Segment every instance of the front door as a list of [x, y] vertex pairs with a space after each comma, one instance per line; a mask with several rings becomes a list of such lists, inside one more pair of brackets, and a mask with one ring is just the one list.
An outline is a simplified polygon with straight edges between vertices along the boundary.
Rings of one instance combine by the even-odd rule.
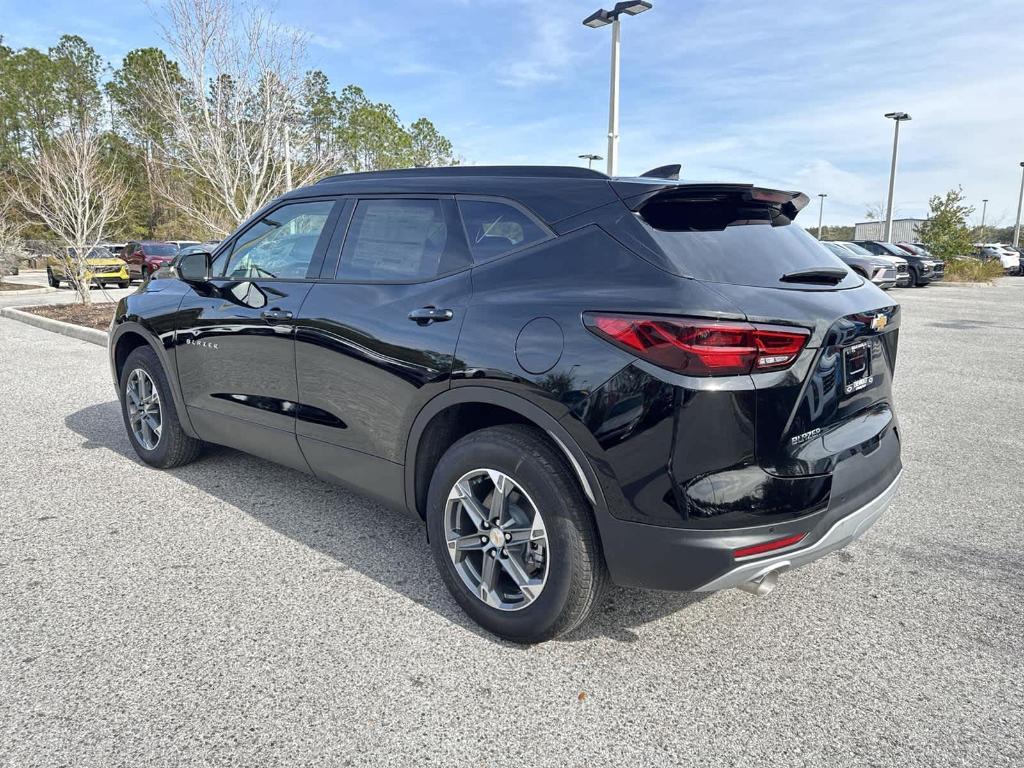
[[305, 456], [318, 475], [341, 481], [382, 497], [392, 495], [369, 485], [396, 477], [396, 494], [403, 493], [399, 472], [412, 420], [427, 401], [448, 387], [457, 340], [471, 294], [470, 261], [454, 199], [441, 197], [375, 197], [347, 203], [343, 223], [326, 259], [322, 279], [313, 286], [300, 314], [295, 341], [299, 395], [302, 405], [296, 427]]
[[232, 446], [299, 469], [308, 469], [295, 440], [295, 407], [298, 400], [294, 344], [295, 321], [311, 287], [310, 272], [318, 273], [333, 224], [334, 199], [293, 201], [269, 210], [239, 234], [217, 256], [212, 281], [195, 287], [181, 304], [175, 345], [179, 380], [191, 421], [202, 439]]

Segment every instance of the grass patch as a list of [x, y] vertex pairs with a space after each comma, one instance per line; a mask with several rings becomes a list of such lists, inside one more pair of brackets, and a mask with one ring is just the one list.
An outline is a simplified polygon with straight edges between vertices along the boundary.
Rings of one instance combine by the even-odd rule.
[[966, 258], [954, 258], [945, 261], [945, 280], [963, 282], [990, 282], [995, 278], [1003, 276], [1004, 272], [1002, 265], [998, 260], [984, 261]]

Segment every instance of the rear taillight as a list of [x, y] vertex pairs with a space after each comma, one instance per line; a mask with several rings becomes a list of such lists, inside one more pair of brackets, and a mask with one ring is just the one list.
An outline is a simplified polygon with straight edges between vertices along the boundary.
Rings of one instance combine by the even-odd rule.
[[746, 374], [783, 369], [792, 364], [808, 340], [809, 332], [803, 329], [759, 326], [741, 322], [700, 320], [688, 318], [671, 318], [599, 313], [584, 313], [584, 323], [595, 334], [660, 367], [693, 376], [716, 376]]

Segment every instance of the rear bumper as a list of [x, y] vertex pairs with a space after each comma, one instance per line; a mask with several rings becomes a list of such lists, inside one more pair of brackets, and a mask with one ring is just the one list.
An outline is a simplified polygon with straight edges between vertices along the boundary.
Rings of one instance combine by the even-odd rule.
[[[677, 528], [616, 519], [607, 513], [598, 515], [598, 523], [606, 562], [613, 580], [621, 586], [678, 591], [712, 591], [738, 586], [769, 571], [796, 568], [841, 548], [863, 534], [887, 508], [898, 486], [902, 472], [899, 438], [895, 426], [885, 430], [876, 448], [869, 453], [853, 455], [838, 464], [830, 477], [831, 491], [827, 508], [814, 513], [759, 526], [718, 529]], [[733, 552], [737, 549], [791, 536], [802, 533], [803, 539], [795, 547], [741, 560], [734, 559]]]
[[708, 592], [737, 587], [747, 582], [755, 580], [769, 572], [789, 570], [805, 565], [846, 546], [862, 536], [875, 522], [888, 507], [897, 489], [902, 476], [902, 471], [883, 492], [866, 504], [838, 521], [819, 539], [809, 546], [744, 563], [694, 590]]

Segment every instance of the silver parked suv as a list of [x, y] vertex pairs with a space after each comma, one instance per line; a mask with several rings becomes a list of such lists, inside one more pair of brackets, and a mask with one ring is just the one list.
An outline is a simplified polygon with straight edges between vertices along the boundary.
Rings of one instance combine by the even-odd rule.
[[[897, 270], [896, 260], [892, 258], [873, 254], [852, 244], [828, 241], [824, 241], [823, 244], [853, 270], [864, 278], [886, 290], [896, 285], [899, 277]], [[904, 261], [904, 276], [907, 274]]]

